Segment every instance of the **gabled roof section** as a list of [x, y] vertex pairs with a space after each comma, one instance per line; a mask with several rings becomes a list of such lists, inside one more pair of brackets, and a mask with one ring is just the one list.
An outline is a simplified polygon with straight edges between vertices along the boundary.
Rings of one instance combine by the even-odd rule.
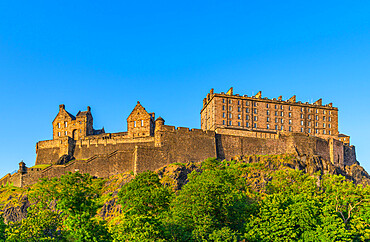
[[76, 116], [76, 117], [81, 116], [87, 116], [90, 112], [91, 114], [91, 109], [89, 105], [87, 108], [87, 111], [81, 111], [83, 112], [79, 111]]
[[60, 105], [59, 106], [59, 111], [55, 118], [54, 117], [53, 124], [54, 122], [58, 116], [62, 115], [64, 116], [68, 116], [72, 119], [70, 120], [74, 120], [77, 118], [65, 110], [65, 106], [66, 105], [62, 104]]
[[81, 116], [87, 116], [88, 112], [89, 111], [81, 111], [83, 112], [79, 111], [76, 116], [76, 117]]
[[152, 117], [151, 116], [146, 110], [140, 103], [138, 100], [137, 104], [133, 110], [130, 114], [127, 119], [127, 121], [143, 119], [147, 119]]

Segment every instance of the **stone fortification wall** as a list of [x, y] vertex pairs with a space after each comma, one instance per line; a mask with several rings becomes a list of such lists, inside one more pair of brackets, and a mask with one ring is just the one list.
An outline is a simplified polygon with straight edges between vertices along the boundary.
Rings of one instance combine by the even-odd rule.
[[128, 138], [124, 137], [113, 137], [109, 139], [106, 138], [90, 139], [76, 141], [73, 155], [77, 160], [82, 159], [87, 159], [95, 155], [104, 154], [108, 154], [117, 150], [122, 151], [127, 151], [134, 152], [135, 147], [136, 145], [145, 146], [154, 146], [154, 137], [149, 136], [147, 137]]
[[136, 149], [136, 161], [135, 159], [136, 172], [141, 172], [147, 170], [154, 170], [171, 163], [179, 162], [200, 161], [210, 157], [217, 157], [216, 149], [215, 134], [213, 131], [203, 131], [199, 129], [193, 129], [178, 127], [164, 125], [162, 126], [156, 127], [155, 134], [155, 147], [143, 146], [138, 146]]
[[[23, 186], [35, 183], [41, 178], [46, 177], [58, 177], [69, 172], [75, 172], [88, 173], [94, 176], [104, 178], [128, 171], [141, 172], [148, 170], [154, 170], [171, 163], [177, 162], [200, 161], [210, 157], [217, 157], [215, 135], [214, 131], [203, 131], [199, 129], [192, 129], [163, 125], [156, 129], [155, 137], [149, 136], [145, 137], [129, 138], [125, 136], [119, 136], [111, 135], [74, 141], [73, 139], [45, 141], [39, 142], [37, 146], [38, 164], [54, 164], [44, 170], [29, 168], [25, 174], [20, 175], [21, 179], [16, 185]], [[63, 165], [54, 165], [59, 156], [66, 154], [72, 155], [77, 159]]]
[[217, 156], [221, 159], [231, 159], [236, 156], [245, 155], [269, 155], [286, 153], [290, 153], [300, 155], [318, 155], [327, 160], [331, 160], [331, 155], [330, 150], [332, 149], [335, 155], [340, 156], [340, 162], [343, 162], [343, 157], [340, 153], [340, 147], [336, 141], [331, 141], [336, 143], [334, 151], [330, 145], [330, 141], [316, 137], [309, 136], [304, 134], [280, 132], [275, 135], [267, 133], [258, 134], [253, 136], [252, 132], [247, 133], [243, 136], [239, 135], [239, 131], [222, 129], [224, 130], [216, 129]]

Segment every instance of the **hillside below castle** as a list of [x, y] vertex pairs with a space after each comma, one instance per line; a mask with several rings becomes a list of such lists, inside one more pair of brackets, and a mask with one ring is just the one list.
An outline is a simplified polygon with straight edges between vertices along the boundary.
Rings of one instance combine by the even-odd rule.
[[[261, 91], [254, 97], [234, 95], [231, 88], [227, 93], [215, 94], [212, 89], [203, 102], [201, 114], [202, 129], [191, 129], [166, 125], [162, 117], [155, 118], [155, 113], [150, 113], [138, 102], [127, 119], [127, 132], [105, 133], [104, 129], [93, 129], [93, 119], [90, 107], [74, 116], [67, 111], [64, 105], [60, 105], [58, 114], [52, 123], [53, 127], [53, 139], [37, 142], [36, 147], [36, 162], [34, 167], [27, 167], [25, 163], [21, 162], [17, 173], [7, 175], [0, 180], [0, 184], [12, 183], [16, 186], [21, 187], [33, 184], [43, 177], [57, 177], [69, 172], [75, 172], [88, 173], [96, 177], [107, 178], [132, 170], [135, 174], [148, 170], [155, 170], [166, 165], [177, 162], [198, 162], [210, 157], [229, 160], [240, 159], [253, 155], [269, 155], [292, 154], [303, 161], [312, 161], [330, 166], [326, 171], [335, 174], [348, 174], [352, 172], [357, 173], [351, 175], [356, 182], [361, 183], [361, 177], [368, 174], [359, 165], [356, 159], [355, 147], [350, 145], [349, 136], [338, 133], [338, 109], [329, 104], [324, 106], [321, 99], [312, 104], [297, 102], [295, 96], [284, 102], [281, 97], [277, 99], [270, 99], [262, 98]], [[316, 170], [326, 170], [318, 164]]]

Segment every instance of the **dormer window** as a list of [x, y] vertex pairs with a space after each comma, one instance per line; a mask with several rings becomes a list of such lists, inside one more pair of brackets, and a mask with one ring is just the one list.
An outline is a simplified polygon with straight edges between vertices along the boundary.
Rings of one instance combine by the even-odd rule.
[[134, 121], [134, 127], [136, 127], [136, 121]]
[[61, 126], [59, 122], [58, 124], [58, 128], [61, 128]]
[[66, 130], [65, 133], [66, 137], [68, 134], [68, 132]]
[[141, 126], [144, 126], [144, 120], [141, 120]]
[[59, 138], [61, 135], [61, 133], [59, 131], [58, 134]]
[[67, 122], [64, 122], [65, 127], [67, 127]]

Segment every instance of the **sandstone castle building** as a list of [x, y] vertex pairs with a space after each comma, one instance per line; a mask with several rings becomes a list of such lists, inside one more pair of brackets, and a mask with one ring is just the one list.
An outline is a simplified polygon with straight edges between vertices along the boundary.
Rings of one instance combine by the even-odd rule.
[[261, 92], [251, 97], [234, 94], [232, 87], [227, 93], [215, 93], [212, 88], [203, 101], [203, 107], [201, 111], [201, 129], [192, 129], [165, 125], [165, 120], [160, 117], [156, 118], [155, 113], [149, 112], [138, 102], [127, 119], [127, 132], [105, 133], [104, 129], [93, 129], [93, 117], [89, 106], [86, 111], [78, 112], [75, 117], [67, 111], [64, 105], [59, 105], [59, 111], [52, 123], [53, 127], [53, 139], [37, 142], [36, 147], [37, 158], [34, 167], [27, 168], [25, 163], [21, 162], [17, 173], [7, 175], [0, 180], [0, 184], [12, 183], [17, 186], [25, 186], [36, 182], [43, 177], [53, 177], [62, 175], [68, 172], [77, 172], [88, 173], [97, 177], [107, 177], [129, 171], [136, 173], [148, 170], [155, 170], [163, 166], [176, 162], [201, 161], [210, 157], [216, 157], [220, 159], [231, 159], [237, 156], [291, 153], [301, 156], [317, 156], [331, 162], [334, 166], [341, 167], [356, 163], [355, 148], [349, 144], [350, 136], [338, 133], [338, 109], [330, 104], [323, 105], [321, 99], [313, 103], [304, 103], [297, 101], [295, 95], [288, 100], [263, 98]]

